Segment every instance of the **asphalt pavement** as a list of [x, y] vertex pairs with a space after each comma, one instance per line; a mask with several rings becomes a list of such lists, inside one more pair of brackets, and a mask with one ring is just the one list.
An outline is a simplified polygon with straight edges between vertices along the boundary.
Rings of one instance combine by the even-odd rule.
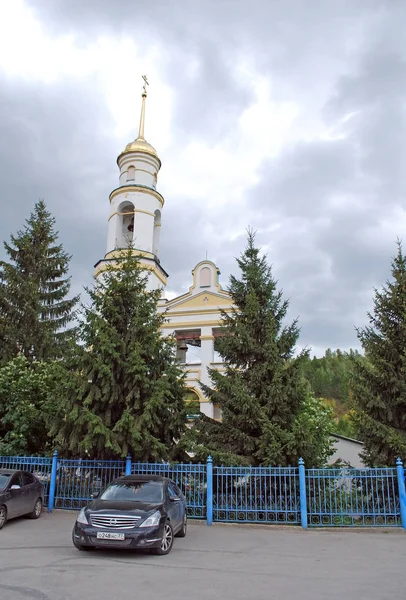
[[55, 511], [52, 515], [44, 513], [39, 521], [21, 519], [9, 522], [0, 533], [0, 600], [117, 600], [121, 599], [158, 600], [205, 600], [213, 597], [217, 600], [406, 600], [406, 534], [402, 531], [318, 530], [304, 531], [299, 528], [272, 528], [249, 526], [208, 526], [191, 523], [186, 539], [176, 539], [172, 553], [163, 557], [126, 552], [96, 551], [87, 553], [76, 551], [71, 542], [71, 532], [76, 512]]

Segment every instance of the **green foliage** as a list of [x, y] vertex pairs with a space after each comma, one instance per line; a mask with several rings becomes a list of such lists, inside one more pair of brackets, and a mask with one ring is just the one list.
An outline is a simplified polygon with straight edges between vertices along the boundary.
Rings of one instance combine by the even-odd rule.
[[335, 431], [335, 424], [334, 413], [331, 407], [320, 398], [316, 398], [310, 393], [308, 393], [303, 404], [301, 411], [294, 423], [293, 430], [294, 437], [300, 449], [300, 453], [307, 466], [320, 465], [325, 465], [329, 458], [334, 452], [334, 443], [330, 436], [331, 432]]
[[[209, 370], [213, 388], [202, 385], [202, 389], [211, 402], [220, 406], [222, 413], [222, 423], [216, 422], [202, 415], [193, 433], [193, 450], [200, 459], [210, 453], [215, 461], [225, 464], [283, 465], [296, 464], [301, 455], [311, 464], [322, 463], [329, 450], [328, 431], [324, 430], [324, 416], [319, 423], [313, 409], [315, 400], [310, 398], [309, 387], [302, 374], [302, 365], [306, 358], [306, 353], [293, 357], [299, 334], [297, 322], [285, 326], [288, 303], [276, 288], [271, 269], [254, 244], [254, 234], [249, 231], [247, 249], [237, 261], [241, 272], [241, 279], [231, 276], [229, 290], [234, 306], [233, 311], [222, 313], [223, 336], [217, 340], [217, 349], [226, 362], [225, 373]], [[310, 446], [317, 436], [320, 442], [314, 449]]]
[[355, 420], [360, 432], [361, 438], [364, 443], [364, 459], [369, 466], [394, 465], [397, 457], [406, 460], [406, 259], [402, 251], [402, 244], [398, 241], [398, 251], [392, 262], [392, 277], [380, 291], [375, 290], [373, 313], [368, 313], [369, 325], [356, 331], [365, 353], [365, 360], [354, 358], [353, 396], [356, 413]]
[[354, 439], [359, 439], [359, 434], [357, 425], [354, 419], [354, 411], [352, 410], [347, 413], [342, 415], [334, 420], [335, 422], [332, 428], [332, 432], [336, 433], [343, 436]]
[[44, 201], [38, 201], [23, 231], [11, 236], [11, 243], [4, 243], [10, 262], [0, 261], [0, 364], [6, 362], [21, 353], [29, 360], [51, 360], [63, 356], [67, 345], [71, 341], [74, 331], [67, 328], [75, 317], [74, 308], [79, 298], [67, 299], [70, 289], [70, 278], [66, 277], [70, 258], [57, 243], [58, 234], [54, 230], [55, 221], [47, 210]]
[[70, 368], [70, 375], [61, 394], [61, 407], [52, 429], [63, 453], [101, 458], [125, 457], [129, 452], [136, 461], [152, 461], [176, 457], [177, 443], [185, 429], [186, 413], [184, 401], [184, 375], [176, 361], [173, 340], [162, 336], [160, 328], [166, 317], [156, 312], [160, 291], [146, 292], [147, 278], [130, 248], [118, 265], [110, 265], [95, 282], [93, 288], [88, 291], [92, 305], [83, 308], [79, 329], [82, 346]]
[[313, 357], [313, 359], [308, 358], [304, 363], [304, 374], [310, 385], [315, 396], [321, 398], [331, 406], [334, 412], [335, 420], [332, 429], [333, 432], [348, 437], [356, 438], [358, 434], [356, 425], [351, 415], [352, 403], [352, 397], [351, 384], [354, 360], [362, 361], [363, 357], [359, 352], [352, 350], [348, 352], [343, 352], [338, 349], [334, 351], [328, 349], [323, 357], [319, 358]]
[[350, 388], [353, 360], [354, 357], [360, 354], [356, 351], [350, 350], [349, 353], [338, 350], [334, 351], [328, 349], [323, 357], [319, 358], [315, 357], [311, 360], [308, 356], [304, 364], [304, 373], [311, 386], [314, 393], [317, 397], [336, 400], [340, 404], [348, 404], [350, 395]]
[[49, 439], [47, 433], [49, 429], [49, 422], [55, 412], [55, 390], [62, 373], [60, 363], [30, 362], [23, 356], [19, 356], [0, 368], [0, 455], [33, 455], [46, 453], [49, 448]]

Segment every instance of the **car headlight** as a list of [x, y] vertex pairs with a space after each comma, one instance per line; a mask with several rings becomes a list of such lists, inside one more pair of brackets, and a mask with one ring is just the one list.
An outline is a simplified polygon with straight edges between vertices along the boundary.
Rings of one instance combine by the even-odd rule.
[[82, 508], [77, 518], [77, 522], [83, 524], [88, 524], [88, 520], [85, 513], [85, 508]]
[[161, 517], [161, 515], [160, 511], [156, 511], [143, 522], [141, 523], [140, 527], [150, 527], [159, 525]]

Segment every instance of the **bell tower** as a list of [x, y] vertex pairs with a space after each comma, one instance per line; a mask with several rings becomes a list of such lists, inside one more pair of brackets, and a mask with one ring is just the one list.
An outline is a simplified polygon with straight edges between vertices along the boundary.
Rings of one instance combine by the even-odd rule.
[[154, 147], [147, 142], [144, 136], [146, 102], [147, 94], [147, 77], [143, 76], [144, 82], [142, 96], [141, 112], [138, 137], [127, 145], [118, 157], [117, 162], [119, 169], [119, 184], [110, 194], [110, 213], [108, 221], [108, 229], [106, 254], [95, 266], [95, 276], [99, 275], [104, 270], [107, 263], [115, 262], [128, 248], [129, 243], [133, 244], [134, 251], [139, 257], [140, 264], [149, 272], [148, 281], [148, 289], [165, 289], [168, 275], [162, 267], [159, 260], [159, 250], [161, 219], [161, 215], [164, 204], [164, 198], [157, 190], [157, 183], [161, 162]]

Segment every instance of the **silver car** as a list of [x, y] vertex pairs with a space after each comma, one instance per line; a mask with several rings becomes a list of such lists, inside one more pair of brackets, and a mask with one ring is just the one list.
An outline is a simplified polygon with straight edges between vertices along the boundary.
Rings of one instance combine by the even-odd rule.
[[33, 519], [38, 519], [41, 515], [44, 499], [44, 488], [40, 481], [31, 473], [20, 470], [4, 469], [0, 468], [0, 530], [8, 520], [23, 516], [27, 516]]

